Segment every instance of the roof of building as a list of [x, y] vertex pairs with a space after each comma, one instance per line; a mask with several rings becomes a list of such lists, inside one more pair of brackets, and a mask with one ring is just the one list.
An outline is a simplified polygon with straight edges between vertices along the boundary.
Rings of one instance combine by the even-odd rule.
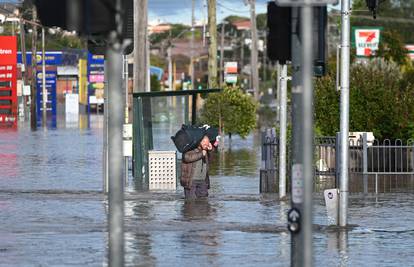
[[237, 20], [239, 21], [232, 22], [232, 26], [233, 25], [235, 26], [237, 30], [250, 30], [251, 26], [250, 20]]

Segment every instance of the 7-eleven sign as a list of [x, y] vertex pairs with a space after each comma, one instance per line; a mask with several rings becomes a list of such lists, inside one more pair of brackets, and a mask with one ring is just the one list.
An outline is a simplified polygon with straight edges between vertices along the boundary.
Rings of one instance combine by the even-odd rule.
[[356, 48], [357, 56], [368, 57], [372, 55], [374, 51], [378, 50], [380, 38], [380, 29], [376, 28], [378, 29], [355, 29], [354, 34], [355, 32], [355, 44]]

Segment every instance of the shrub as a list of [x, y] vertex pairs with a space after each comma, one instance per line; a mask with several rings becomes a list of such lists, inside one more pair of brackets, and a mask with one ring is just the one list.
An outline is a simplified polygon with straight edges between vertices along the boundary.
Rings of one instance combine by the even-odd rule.
[[203, 122], [219, 128], [222, 134], [237, 134], [243, 138], [245, 138], [256, 126], [256, 116], [257, 104], [251, 96], [242, 92], [239, 88], [225, 87], [221, 93], [213, 94], [209, 95], [205, 103], [201, 114], [201, 118]]

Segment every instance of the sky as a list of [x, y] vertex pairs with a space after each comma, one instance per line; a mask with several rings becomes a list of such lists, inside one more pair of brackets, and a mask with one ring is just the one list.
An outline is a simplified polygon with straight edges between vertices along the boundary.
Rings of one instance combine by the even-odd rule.
[[[176, 23], [191, 24], [191, 14], [192, 0], [148, 0], [149, 16], [149, 22], [165, 22]], [[249, 6], [245, 4], [245, 0], [217, 0], [217, 22], [219, 23], [226, 17], [230, 15], [234, 15], [250, 17]], [[197, 22], [207, 21], [207, 0], [195, 0], [195, 18]], [[256, 0], [256, 14], [266, 13], [268, 0]]]

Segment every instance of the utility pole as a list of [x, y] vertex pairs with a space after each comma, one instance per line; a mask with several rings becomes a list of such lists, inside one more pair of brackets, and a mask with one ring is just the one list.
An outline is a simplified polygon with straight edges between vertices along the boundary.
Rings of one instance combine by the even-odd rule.
[[194, 84], [195, 80], [195, 76], [194, 59], [194, 49], [195, 49], [194, 45], [195, 31], [194, 26], [195, 28], [195, 18], [194, 14], [195, 8], [195, 0], [192, 0], [192, 7], [191, 26], [191, 55], [190, 60], [191, 82], [191, 87], [194, 91], [195, 87]]
[[266, 58], [267, 52], [267, 34], [268, 33], [264, 32], [264, 36], [263, 49], [263, 64], [262, 68], [263, 74], [263, 81], [267, 81], [267, 56]]
[[36, 56], [37, 50], [36, 52], [37, 36], [37, 23], [36, 25], [37, 17], [37, 12], [36, 7], [33, 3], [32, 6], [32, 18], [33, 22], [32, 37], [32, 65], [31, 86], [31, 129], [36, 131], [37, 127], [37, 121], [36, 96], [36, 88], [37, 84], [36, 79], [36, 66], [37, 68]]
[[221, 36], [220, 53], [220, 63], [219, 78], [220, 88], [222, 88], [224, 83], [224, 62], [224, 43], [225, 25], [225, 21], [223, 20], [221, 27]]
[[348, 145], [349, 127], [349, 79], [350, 57], [350, 0], [341, 0], [341, 63], [340, 88], [341, 92], [340, 101], [340, 165], [340, 178], [339, 209], [339, 225], [344, 228], [347, 224], [348, 194], [349, 184], [348, 169], [349, 143]]
[[255, 1], [257, 0], [249, 0], [250, 8], [251, 33], [252, 42], [251, 57], [251, 74], [252, 88], [254, 92], [254, 96], [256, 100], [259, 100], [259, 88], [258, 67], [258, 55], [257, 40], [258, 42], [257, 33], [256, 20], [255, 5]]
[[208, 87], [213, 88], [217, 86], [217, 38], [216, 15], [216, 0], [208, 0], [208, 15], [209, 37], [209, 48], [208, 71]]
[[[145, 53], [146, 53], [145, 61], [146, 65], [146, 72], [147, 76], [146, 77], [147, 81], [146, 86], [146, 91], [149, 92], [151, 91], [151, 82], [150, 65], [150, 43], [149, 41], [147, 27], [146, 27], [145, 31], [146, 47]], [[145, 24], [147, 25], [147, 23]]]
[[[23, 66], [22, 71], [22, 75], [23, 85], [26, 86], [27, 84], [27, 70], [26, 53], [25, 34], [23, 19], [21, 17], [19, 21], [20, 27], [20, 37], [21, 41], [22, 61]], [[26, 112], [27, 98], [24, 94], [23, 97], [23, 112], [25, 119], [26, 117]]]
[[147, 74], [146, 65], [146, 46], [147, 16], [147, 0], [134, 0], [134, 68], [133, 81], [134, 85], [133, 90], [134, 93], [141, 92], [145, 92], [146, 88], [146, 78]]
[[241, 75], [243, 74], [244, 62], [244, 47], [245, 37], [245, 33], [243, 30], [241, 33], [240, 48], [241, 46], [240, 57], [240, 71]]
[[45, 34], [44, 27], [42, 27], [42, 117], [43, 125], [46, 126], [47, 114], [47, 101], [48, 97], [46, 85], [46, 79], [45, 60]]

